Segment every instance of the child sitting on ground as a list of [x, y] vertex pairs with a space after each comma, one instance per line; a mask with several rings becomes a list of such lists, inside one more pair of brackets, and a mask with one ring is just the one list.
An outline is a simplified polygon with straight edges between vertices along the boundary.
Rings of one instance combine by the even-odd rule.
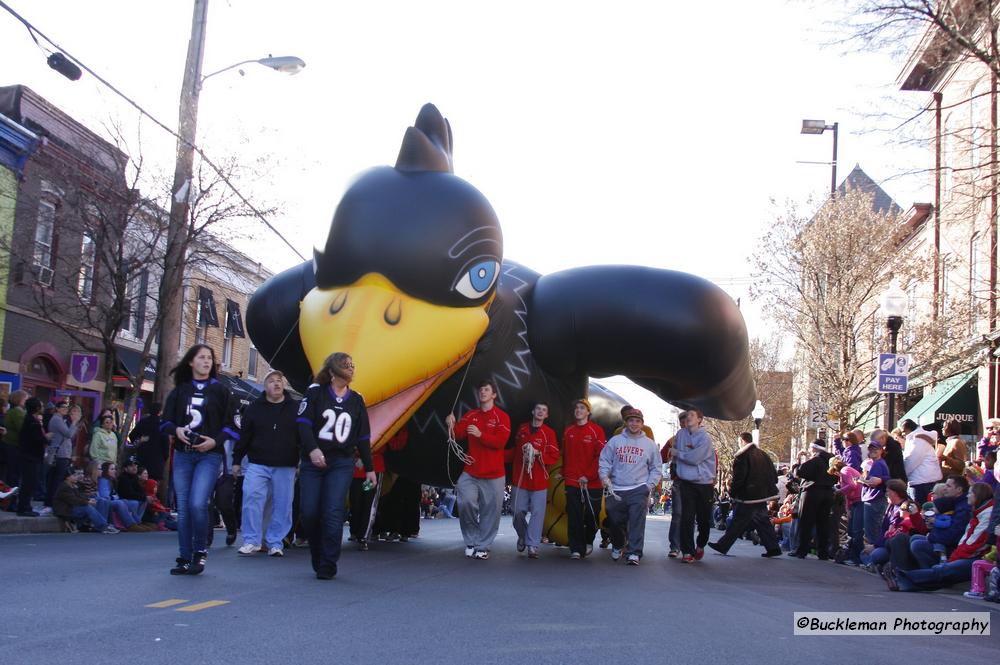
[[157, 493], [158, 485], [157, 481], [150, 479], [147, 470], [143, 467], [138, 467], [138, 473], [139, 479], [143, 486], [147, 497], [147, 501], [146, 518], [151, 518], [156, 525], [157, 530], [162, 531], [171, 530], [176, 531], [177, 524], [175, 519], [171, 517], [171, 513], [159, 500]]

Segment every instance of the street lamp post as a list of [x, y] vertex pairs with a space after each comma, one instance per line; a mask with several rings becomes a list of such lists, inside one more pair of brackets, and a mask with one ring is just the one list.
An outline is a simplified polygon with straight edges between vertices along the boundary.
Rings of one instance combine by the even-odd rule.
[[761, 401], [757, 400], [755, 405], [751, 413], [754, 422], [753, 441], [756, 445], [760, 446], [760, 425], [765, 416], [766, 411]]
[[837, 183], [838, 130], [839, 123], [835, 122], [831, 125], [827, 125], [825, 120], [816, 120], [804, 119], [802, 122], [801, 134], [808, 134], [815, 135], [822, 134], [827, 130], [832, 130], [833, 134], [833, 149], [832, 160], [830, 164], [832, 168], [831, 185], [831, 198], [835, 196]]
[[[895, 354], [897, 350], [897, 337], [903, 323], [903, 318], [908, 302], [907, 295], [894, 279], [887, 290], [881, 297], [881, 311], [886, 319], [886, 325], [890, 335], [890, 353]], [[895, 427], [895, 394], [890, 392], [887, 397], [887, 413], [886, 428], [890, 431]]]
[[159, 292], [160, 315], [161, 319], [156, 394], [162, 400], [169, 390], [168, 372], [176, 364], [179, 351], [183, 300], [182, 293], [186, 255], [189, 242], [188, 227], [197, 127], [199, 95], [202, 85], [207, 78], [244, 64], [257, 63], [284, 73], [295, 74], [305, 66], [304, 60], [292, 56], [272, 57], [243, 61], [204, 76], [202, 72], [208, 0], [195, 0], [191, 34], [179, 104], [179, 116], [177, 149], [164, 260], [164, 270]]

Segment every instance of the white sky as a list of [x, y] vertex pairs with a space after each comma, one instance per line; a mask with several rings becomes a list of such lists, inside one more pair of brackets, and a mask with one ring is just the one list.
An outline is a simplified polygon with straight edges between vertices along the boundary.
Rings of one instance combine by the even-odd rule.
[[[928, 165], [929, 153], [889, 146], [867, 116], [884, 108], [903, 63], [880, 54], [844, 54], [841, 47], [823, 47], [831, 38], [826, 3], [728, 0], [714, 4], [624, 0], [613, 4], [582, 0], [490, 3], [430, 0], [323, 3], [309, 1], [211, 0], [204, 69], [208, 73], [244, 59], [294, 54], [308, 62], [304, 72], [289, 78], [253, 64], [209, 79], [201, 96], [199, 141], [212, 156], [269, 160], [267, 177], [244, 186], [247, 193], [282, 208], [274, 222], [306, 256], [325, 239], [332, 212], [352, 177], [371, 166], [394, 163], [403, 133], [424, 102], [433, 102], [451, 122], [455, 138], [455, 171], [487, 195], [502, 221], [506, 256], [543, 273], [589, 264], [629, 263], [683, 270], [712, 279], [741, 301], [751, 337], [772, 334], [747, 296], [748, 256], [775, 213], [768, 200], [802, 199], [829, 189], [830, 166], [798, 164], [796, 160], [829, 161], [832, 137], [799, 135], [803, 117], [840, 122], [839, 181], [858, 163], [878, 182]], [[194, 2], [178, 0], [103, 0], [6, 0], [16, 12], [173, 128]], [[0, 9], [0, 85], [25, 84], [85, 124], [99, 130], [110, 118], [134, 127], [138, 116], [88, 74], [75, 83], [50, 70], [23, 26]], [[145, 158], [172, 172], [174, 141], [147, 121], [141, 127]], [[258, 243], [244, 248], [277, 272], [299, 261], [257, 225]], [[904, 209], [930, 196], [922, 180], [892, 179], [882, 184]], [[907, 92], [903, 98], [918, 104], [921, 96]]]

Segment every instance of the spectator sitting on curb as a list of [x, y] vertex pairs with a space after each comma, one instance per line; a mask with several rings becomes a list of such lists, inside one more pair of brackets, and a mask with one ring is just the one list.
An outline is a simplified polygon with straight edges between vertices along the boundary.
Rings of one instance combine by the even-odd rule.
[[53, 498], [53, 511], [56, 516], [70, 523], [77, 525], [81, 522], [88, 521], [94, 529], [102, 533], [111, 534], [118, 533], [118, 529], [108, 523], [96, 508], [97, 500], [86, 496], [77, 485], [84, 475], [81, 469], [74, 468], [67, 471], [63, 480], [57, 489]]
[[151, 518], [156, 525], [157, 530], [162, 531], [171, 530], [176, 532], [177, 526], [176, 520], [171, 515], [169, 509], [164, 506], [160, 501], [157, 495], [158, 485], [157, 481], [149, 478], [148, 470], [142, 467], [138, 467], [138, 476], [146, 494], [148, 505], [146, 514], [147, 518]]
[[947, 563], [938, 564], [929, 568], [916, 568], [909, 570], [894, 570], [895, 582], [899, 591], [935, 590], [950, 585], [971, 580], [973, 562], [989, 550], [988, 540], [991, 535], [987, 529], [993, 508], [992, 491], [985, 483], [977, 483], [970, 488], [968, 495], [968, 503], [973, 511], [965, 535], [950, 556]]

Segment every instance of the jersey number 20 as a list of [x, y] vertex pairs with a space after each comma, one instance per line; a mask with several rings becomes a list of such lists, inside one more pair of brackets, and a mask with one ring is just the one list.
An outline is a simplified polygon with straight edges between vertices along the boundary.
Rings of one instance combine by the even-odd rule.
[[325, 424], [318, 434], [319, 438], [329, 441], [335, 438], [338, 443], [344, 443], [347, 439], [350, 433], [352, 422], [350, 415], [346, 412], [342, 412], [338, 415], [333, 409], [326, 409], [322, 415], [327, 420]]

